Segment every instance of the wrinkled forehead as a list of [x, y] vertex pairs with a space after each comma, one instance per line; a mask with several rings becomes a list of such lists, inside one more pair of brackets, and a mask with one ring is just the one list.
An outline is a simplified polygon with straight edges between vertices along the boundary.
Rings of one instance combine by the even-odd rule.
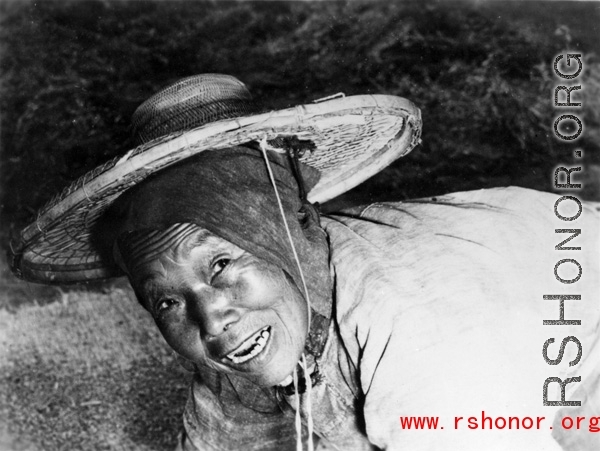
[[213, 235], [205, 229], [195, 224], [187, 223], [173, 225], [163, 230], [139, 230], [123, 234], [116, 240], [114, 252], [115, 259], [121, 268], [130, 274], [135, 273], [138, 268], [146, 263], [156, 259], [168, 251], [174, 250], [183, 255], [188, 255], [193, 248], [207, 241]]

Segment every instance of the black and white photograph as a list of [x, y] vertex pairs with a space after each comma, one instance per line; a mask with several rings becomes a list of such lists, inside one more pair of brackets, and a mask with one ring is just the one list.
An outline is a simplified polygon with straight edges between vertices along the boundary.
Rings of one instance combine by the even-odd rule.
[[0, 0], [0, 451], [600, 451], [600, 2], [544, 0], [346, 0], [266, 1], [244, 0]]

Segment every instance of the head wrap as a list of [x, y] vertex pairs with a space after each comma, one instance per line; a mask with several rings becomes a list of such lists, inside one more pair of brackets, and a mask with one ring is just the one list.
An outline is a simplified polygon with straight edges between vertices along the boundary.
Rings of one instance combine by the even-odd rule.
[[[99, 221], [94, 233], [97, 245], [104, 258], [112, 259], [112, 248], [118, 238], [129, 232], [145, 230], [162, 230], [179, 223], [193, 223], [253, 254], [283, 269], [293, 280], [302, 293], [302, 283], [277, 202], [274, 189], [269, 179], [265, 161], [259, 151], [241, 146], [224, 150], [208, 151], [162, 170], [121, 195]], [[331, 290], [328, 265], [328, 250], [325, 232], [315, 226], [303, 229], [299, 216], [305, 214], [300, 198], [298, 184], [292, 173], [288, 156], [268, 152], [271, 165], [286, 217], [307, 284], [313, 310], [326, 317], [331, 317]], [[318, 180], [318, 171], [302, 165], [302, 175], [309, 190]]]

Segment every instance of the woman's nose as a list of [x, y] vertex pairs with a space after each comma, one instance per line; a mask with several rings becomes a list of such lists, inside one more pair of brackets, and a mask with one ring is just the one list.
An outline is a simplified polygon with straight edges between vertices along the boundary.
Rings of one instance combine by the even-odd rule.
[[227, 330], [241, 318], [241, 311], [232, 304], [230, 297], [227, 293], [211, 290], [193, 296], [191, 300], [191, 305], [188, 309], [188, 313], [193, 321], [200, 325], [202, 337], [209, 340], [217, 337]]

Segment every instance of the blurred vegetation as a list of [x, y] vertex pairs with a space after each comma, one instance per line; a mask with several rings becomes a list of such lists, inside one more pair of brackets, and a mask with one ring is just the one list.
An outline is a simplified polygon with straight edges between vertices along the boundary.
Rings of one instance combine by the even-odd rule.
[[[268, 109], [309, 101], [340, 91], [350, 94], [385, 93], [411, 98], [422, 110], [424, 119], [423, 144], [379, 175], [325, 208], [372, 200], [405, 198], [509, 184], [551, 190], [552, 167], [572, 162], [573, 144], [565, 146], [554, 137], [551, 128], [557, 114], [552, 103], [553, 90], [559, 81], [550, 67], [555, 56], [568, 49], [585, 53], [584, 90], [573, 94], [576, 99], [585, 96], [583, 110], [585, 130], [577, 145], [583, 148], [587, 164], [597, 167], [599, 158], [600, 70], [597, 56], [599, 11], [594, 3], [516, 3], [326, 2], [285, 2], [7, 1], [0, 3], [1, 213], [3, 233], [20, 228], [40, 206], [62, 187], [101, 162], [129, 148], [129, 119], [136, 106], [159, 88], [180, 77], [206, 72], [230, 73], [245, 82]], [[590, 183], [583, 197], [600, 197], [596, 186]]]

